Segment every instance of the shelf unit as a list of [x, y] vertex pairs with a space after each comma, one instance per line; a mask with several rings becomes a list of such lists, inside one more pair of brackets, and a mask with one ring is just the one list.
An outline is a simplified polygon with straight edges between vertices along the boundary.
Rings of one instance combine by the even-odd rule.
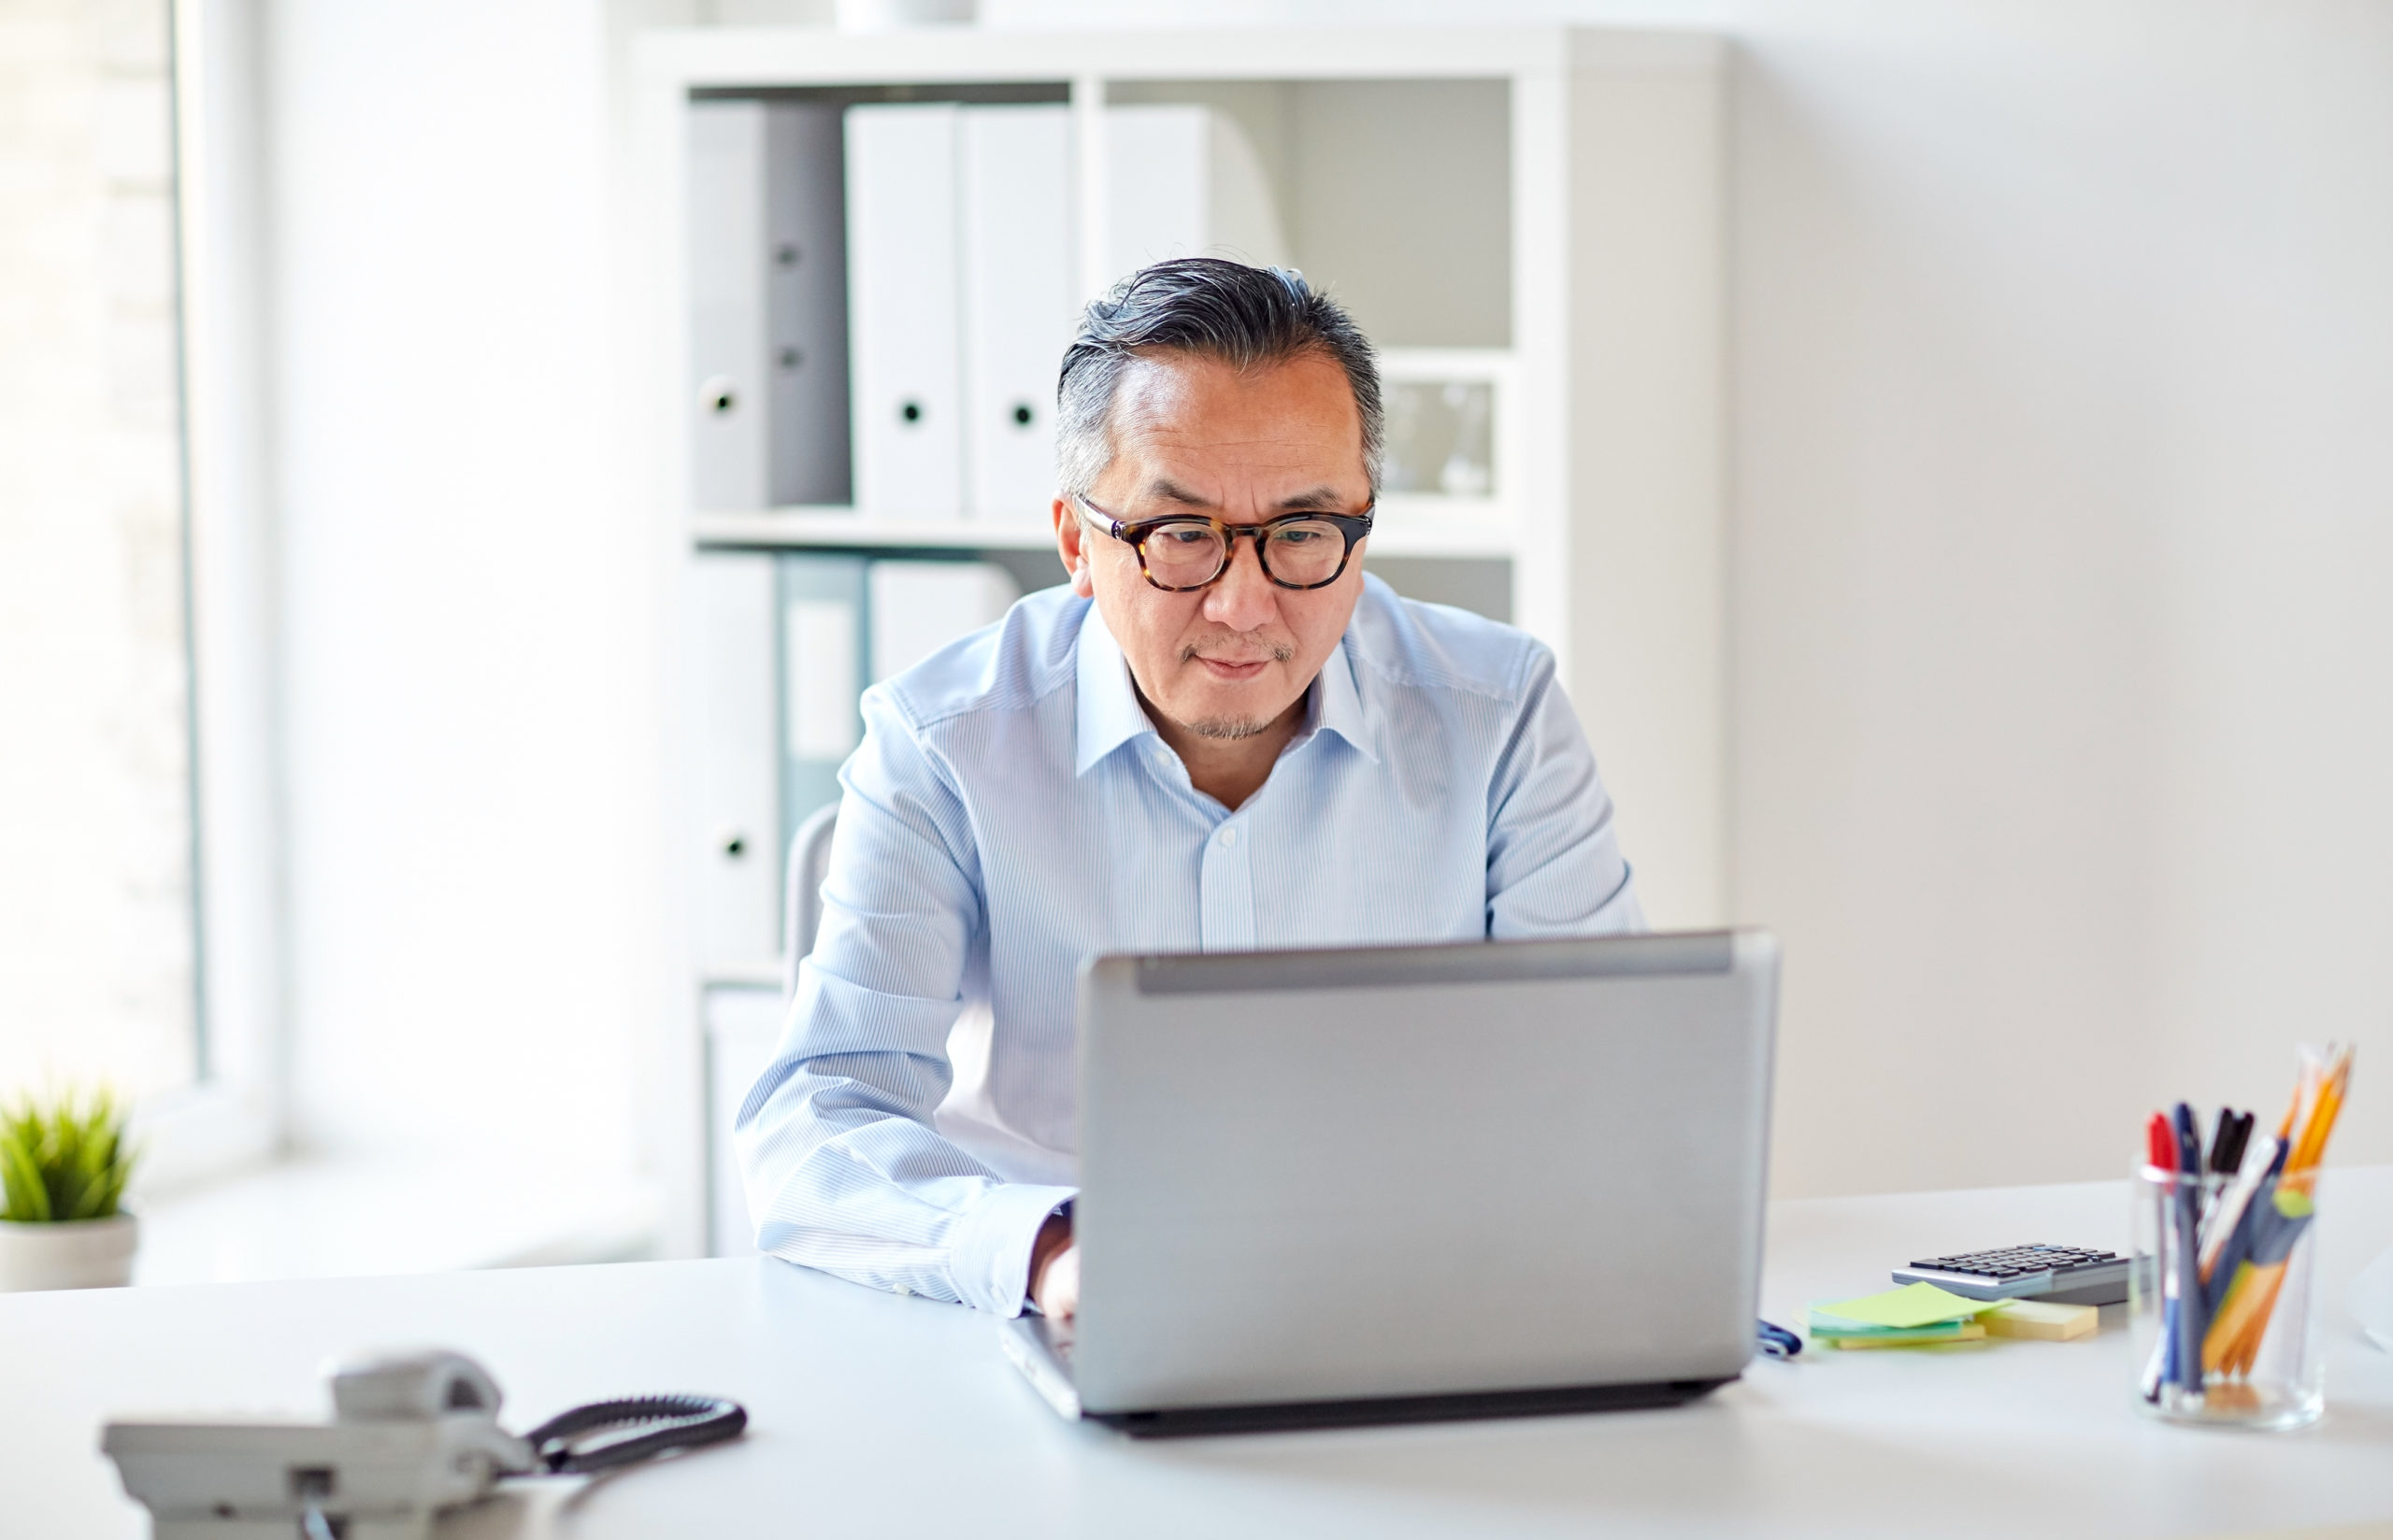
[[[687, 539], [697, 549], [792, 549], [907, 550], [1048, 550], [1055, 548], [1055, 535], [1050, 526], [1019, 521], [914, 519], [864, 516], [846, 506], [795, 506], [751, 513], [695, 513], [689, 516]], [[1508, 529], [1480, 515], [1453, 512], [1440, 506], [1446, 500], [1387, 495], [1379, 500], [1378, 527], [1369, 543], [1370, 555], [1391, 557], [1512, 559], [1517, 544]]]
[[[1725, 44], [1706, 35], [1557, 26], [1074, 32], [940, 30], [853, 35], [811, 28], [704, 28], [648, 32], [637, 42], [632, 99], [638, 321], [627, 352], [632, 497], [658, 549], [663, 689], [680, 677], [681, 566], [696, 551], [733, 549], [1027, 550], [1053, 547], [1041, 520], [902, 520], [813, 506], [694, 515], [686, 491], [682, 187], [686, 107], [694, 96], [861, 93], [938, 100], [1033, 92], [1069, 102], [1074, 129], [1083, 293], [1105, 288], [1106, 113], [1109, 102], [1197, 101], [1236, 119], [1269, 173], [1296, 264], [1347, 300], [1381, 346], [1500, 353], [1507, 368], [1494, 500], [1465, 511], [1439, 497], [1389, 496], [1372, 555], [1507, 560], [1512, 620], [1548, 643], [1605, 771], [1651, 916], [1665, 926], [1727, 919], [1724, 207]], [[704, 1065], [692, 949], [675, 893], [693, 831], [678, 763], [666, 765], [664, 977], [674, 980], [656, 1118], [668, 1169], [668, 1245], [695, 1250], [706, 1191], [691, 1114]]]

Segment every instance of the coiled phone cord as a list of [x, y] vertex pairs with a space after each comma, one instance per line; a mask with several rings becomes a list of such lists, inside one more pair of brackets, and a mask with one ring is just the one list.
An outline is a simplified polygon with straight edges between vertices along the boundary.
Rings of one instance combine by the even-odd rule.
[[723, 1398], [698, 1395], [656, 1395], [596, 1402], [561, 1413], [523, 1434], [542, 1467], [551, 1474], [587, 1473], [628, 1464], [668, 1451], [699, 1447], [737, 1436], [745, 1428], [746, 1413], [738, 1403]]

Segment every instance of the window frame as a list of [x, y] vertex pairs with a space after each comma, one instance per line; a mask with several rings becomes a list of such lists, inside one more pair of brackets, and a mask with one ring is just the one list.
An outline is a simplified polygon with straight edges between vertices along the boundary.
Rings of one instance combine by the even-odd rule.
[[172, 1191], [257, 1165], [287, 1150], [288, 1036], [277, 651], [280, 604], [275, 579], [266, 423], [265, 191], [263, 21], [255, 0], [168, 0], [183, 466], [185, 618], [191, 753], [192, 878], [197, 1077], [190, 1085], [147, 1098], [134, 1110], [135, 1129], [145, 1148], [142, 1191]]

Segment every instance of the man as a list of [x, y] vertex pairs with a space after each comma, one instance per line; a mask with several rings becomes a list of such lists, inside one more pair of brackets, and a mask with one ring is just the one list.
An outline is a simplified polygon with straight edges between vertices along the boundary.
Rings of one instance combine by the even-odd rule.
[[[1025, 597], [1004, 620], [865, 695], [866, 740], [846, 766], [819, 936], [804, 964], [781, 1051], [748, 1096], [736, 1128], [762, 1249], [860, 1281], [1010, 1313], [1076, 1309], [1079, 1259], [1072, 1248], [1076, 968], [1088, 955], [1590, 934], [1643, 926], [1605, 792], [1544, 647], [1520, 632], [1462, 612], [1404, 601], [1361, 568], [1376, 491], [1383, 415], [1369, 345], [1340, 308], [1290, 272], [1196, 258], [1149, 266], [1088, 308], [1059, 382], [1056, 538], [1070, 585]], [[985, 1061], [952, 1096], [951, 1029], [985, 1003]]]

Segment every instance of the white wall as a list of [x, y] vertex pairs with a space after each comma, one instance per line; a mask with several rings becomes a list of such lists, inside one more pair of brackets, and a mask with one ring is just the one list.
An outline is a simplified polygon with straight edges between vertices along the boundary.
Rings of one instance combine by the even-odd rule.
[[268, 10], [275, 424], [282, 584], [295, 1118], [302, 1141], [320, 1146], [398, 1145], [421, 1139], [537, 1144], [554, 1160], [626, 1158], [634, 1138], [630, 1065], [641, 985], [634, 918], [647, 873], [632, 855], [656, 815], [634, 768], [650, 751], [633, 535], [609, 479], [605, 27], [595, 0], [350, 0], [294, 4]]
[[[989, 0], [993, 25], [1544, 20], [1719, 25], [1738, 38], [1732, 261], [1736, 884], [1740, 911], [1788, 938], [1778, 1184], [1792, 1193], [2107, 1176], [2131, 1157], [2139, 1111], [2173, 1093], [2278, 1106], [2297, 1038], [2357, 1035], [2369, 1064], [2393, 1056], [2381, 939], [2393, 925], [2393, 520], [2386, 518], [2393, 388], [2393, 11], [2369, 6], [2125, 0], [1151, 1]], [[641, 552], [607, 485], [599, 0], [480, 6], [353, 0], [276, 11], [280, 340], [301, 1104], [321, 1136], [401, 1136], [423, 1121], [516, 1118], [519, 1096], [573, 1137], [619, 1137], [628, 1126], [638, 913], [658, 877], [637, 855], [652, 719], [637, 680]], [[2367, 1080], [2337, 1148], [2343, 1160], [2393, 1158], [2393, 1113]]]
[[[1738, 40], [1732, 263], [1735, 888], [1739, 911], [1787, 937], [1777, 1183], [1793, 1193], [2104, 1176], [2134, 1157], [2138, 1113], [2164, 1096], [2282, 1105], [2298, 1039], [2358, 1037], [2364, 1065], [2393, 1061], [2393, 981], [2383, 965], [2393, 900], [2393, 8], [2315, 0], [990, 0], [983, 16], [1005, 25], [1565, 20], [1721, 27]], [[2343, 1161], [2393, 1159], [2393, 1100], [2363, 1091], [2337, 1141]], [[1621, 809], [1633, 857], [1638, 809]]]
[[[1781, 1169], [1798, 1189], [1919, 1186], [2111, 1173], [2132, 1158], [2138, 1112], [2177, 1094], [2282, 1108], [2298, 1040], [2357, 1036], [2372, 1083], [2393, 1058], [2393, 983], [2381, 965], [2393, 919], [2393, 738], [2384, 704], [2393, 699], [2393, 9], [2329, 4], [1886, 7], [1870, 25], [1756, 38], [1744, 78], [1740, 151], [1737, 773], [1740, 908], [1784, 926], [1790, 949]], [[2393, 1102], [2365, 1085], [2337, 1147], [2343, 1160], [2393, 1159]]]

